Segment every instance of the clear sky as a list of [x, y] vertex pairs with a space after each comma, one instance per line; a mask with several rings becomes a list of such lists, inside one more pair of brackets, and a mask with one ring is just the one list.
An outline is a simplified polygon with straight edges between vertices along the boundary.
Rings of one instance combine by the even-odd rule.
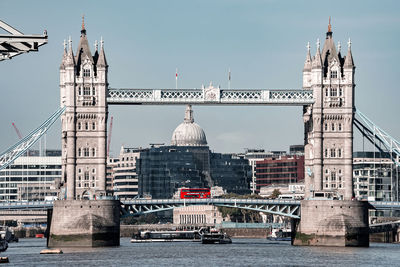
[[[49, 42], [37, 52], [21, 55], [10, 60], [0, 62], [0, 151], [4, 150], [19, 140], [10, 123], [15, 122], [22, 134], [26, 134], [35, 128], [59, 107], [59, 67], [63, 52], [63, 40], [71, 36], [75, 53], [80, 34], [82, 13], [84, 13], [88, 39], [92, 44], [102, 36], [109, 67], [109, 82], [111, 88], [175, 88], [175, 69], [179, 68], [179, 88], [198, 88], [210, 82], [223, 88], [228, 87], [228, 67], [232, 74], [231, 88], [267, 88], [271, 89], [302, 88], [302, 70], [306, 54], [306, 45], [309, 40], [314, 54], [316, 39], [324, 40], [329, 16], [331, 16], [334, 42], [342, 42], [342, 52], [346, 53], [348, 37], [352, 38], [352, 49], [356, 70], [356, 107], [394, 137], [400, 140], [400, 90], [399, 86], [400, 38], [400, 1], [239, 1], [235, 0], [167, 1], [49, 1], [0, 0], [1, 19], [26, 34], [40, 34], [47, 29]], [[264, 148], [268, 150], [288, 150], [289, 144], [303, 144], [302, 107], [230, 107], [194, 106], [195, 121], [204, 129], [211, 149], [217, 152], [241, 152], [245, 148]], [[118, 154], [120, 146], [143, 147], [156, 142], [169, 144], [173, 130], [183, 121], [185, 106], [111, 106], [109, 110], [114, 119], [111, 154]], [[47, 135], [47, 148], [60, 148], [60, 123], [56, 123]], [[361, 149], [362, 139], [356, 136], [356, 149]]]

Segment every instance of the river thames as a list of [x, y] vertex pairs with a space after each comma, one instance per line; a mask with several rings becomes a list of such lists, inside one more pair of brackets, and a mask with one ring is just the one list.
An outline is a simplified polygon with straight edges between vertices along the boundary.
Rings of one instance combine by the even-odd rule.
[[196, 242], [169, 243], [153, 243], [131, 244], [129, 238], [121, 238], [121, 246], [109, 248], [75, 248], [63, 249], [64, 254], [56, 255], [39, 255], [40, 251], [45, 248], [46, 239], [20, 239], [20, 243], [11, 243], [7, 251], [0, 254], [0, 256], [8, 256], [10, 261], [6, 266], [275, 266], [398, 266], [400, 262], [400, 244], [390, 244], [372, 243], [369, 248], [308, 247], [292, 247], [289, 242], [274, 242], [263, 239], [233, 239], [233, 244], [219, 245], [206, 245]]

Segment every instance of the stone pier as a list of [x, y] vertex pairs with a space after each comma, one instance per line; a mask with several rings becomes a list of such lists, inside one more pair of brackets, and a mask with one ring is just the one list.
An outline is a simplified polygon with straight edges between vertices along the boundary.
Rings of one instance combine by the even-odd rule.
[[348, 246], [365, 247], [369, 246], [368, 202], [336, 200], [303, 200], [301, 204], [301, 220], [297, 228], [294, 236], [293, 245], [306, 246], [339, 246], [344, 247]]
[[119, 246], [120, 242], [120, 202], [117, 200], [59, 200], [54, 202], [50, 229], [50, 233], [48, 239], [48, 247], [89, 247], [112, 246]]

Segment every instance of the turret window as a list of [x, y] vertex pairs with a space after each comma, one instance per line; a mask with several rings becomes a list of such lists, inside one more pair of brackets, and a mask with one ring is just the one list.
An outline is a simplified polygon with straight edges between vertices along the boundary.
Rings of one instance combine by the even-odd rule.
[[78, 87], [78, 94], [79, 96], [82, 95], [82, 91], [81, 87]]
[[94, 86], [92, 89], [92, 94], [93, 96], [96, 95], [96, 90]]
[[343, 94], [343, 89], [341, 88], [339, 88], [339, 96], [342, 96]]
[[81, 122], [78, 122], [78, 130], [81, 130]]
[[338, 125], [338, 130], [341, 131], [342, 131], [342, 124], [340, 122]]
[[86, 96], [90, 95], [90, 87], [84, 87], [83, 95], [84, 94]]
[[330, 96], [337, 96], [337, 88], [331, 88], [330, 92]]
[[330, 157], [333, 158], [337, 157], [336, 156], [336, 152], [335, 149], [331, 149], [330, 153]]
[[89, 130], [89, 126], [87, 121], [85, 124], [85, 130]]
[[94, 148], [92, 148], [92, 156], [95, 157], [96, 155], [96, 149]]
[[89, 148], [85, 148], [83, 149], [84, 155], [84, 157], [89, 157]]
[[84, 69], [83, 72], [83, 76], [86, 77], [90, 77], [90, 69]]
[[94, 121], [92, 124], [92, 130], [95, 130], [96, 128], [96, 123]]
[[331, 127], [332, 131], [335, 131], [335, 124], [333, 123], [332, 122]]
[[331, 78], [337, 78], [337, 71], [331, 71]]

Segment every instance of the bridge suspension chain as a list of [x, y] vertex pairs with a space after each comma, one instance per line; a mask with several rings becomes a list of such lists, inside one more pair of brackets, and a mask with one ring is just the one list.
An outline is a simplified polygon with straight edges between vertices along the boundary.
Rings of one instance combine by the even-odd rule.
[[36, 129], [24, 138], [4, 152], [0, 154], [0, 170], [1, 170], [7, 167], [16, 159], [24, 153], [44, 134], [63, 113], [67, 107], [63, 106], [65, 107], [61, 107]]
[[[398, 141], [387, 133], [381, 128], [374, 123], [360, 111], [356, 109], [356, 114], [360, 117], [361, 121], [356, 118], [355, 117], [354, 124], [367, 139], [373, 144], [382, 152], [386, 151], [390, 153], [390, 157], [397, 167], [400, 167], [400, 142]], [[384, 149], [381, 148], [373, 139], [375, 138], [383, 145]], [[395, 154], [396, 159], [392, 158]]]

